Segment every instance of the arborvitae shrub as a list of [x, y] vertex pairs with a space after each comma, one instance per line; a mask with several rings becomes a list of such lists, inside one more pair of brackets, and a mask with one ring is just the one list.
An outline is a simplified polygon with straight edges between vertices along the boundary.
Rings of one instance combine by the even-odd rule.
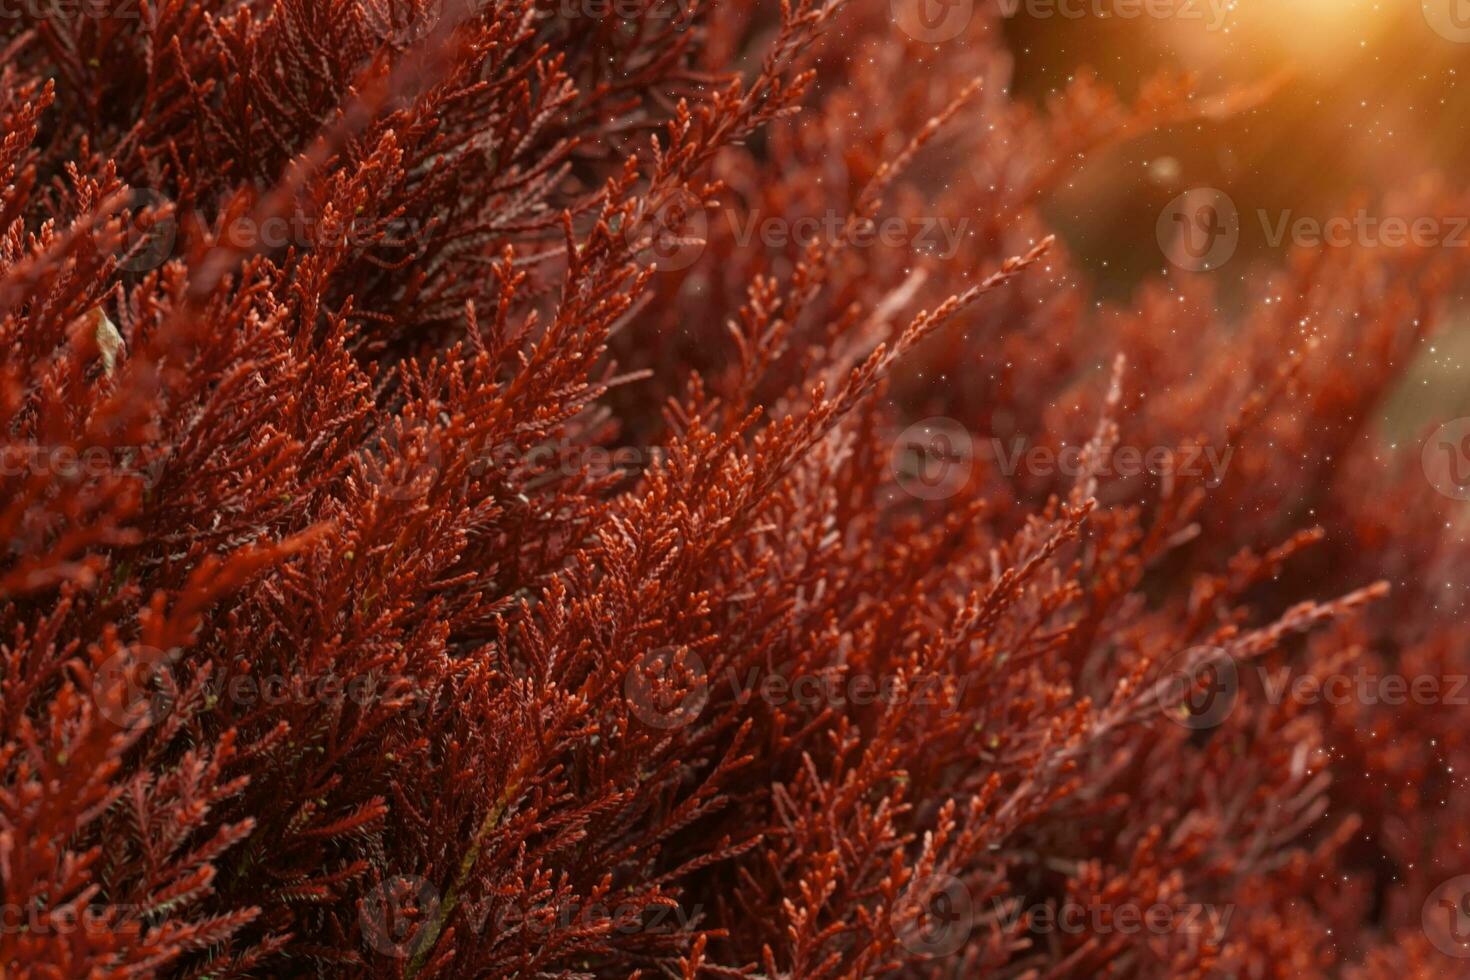
[[[896, 29], [889, 3], [494, 0], [143, 0], [115, 5], [30, 5], [0, 28], [0, 885], [0, 976], [1102, 976], [1450, 975], [1459, 965], [1437, 918], [1465, 863], [1467, 627], [1453, 585], [1466, 566], [1462, 505], [1377, 434], [1380, 408], [1435, 325], [1464, 256], [1444, 248], [1302, 250], [1251, 277], [1245, 314], [1219, 315], [1211, 276], [1175, 271], [1120, 306], [1099, 305], [1037, 209], [1091, 150], [1167, 124], [1214, 118], [1259, 96], [1196, 98], [1186, 80], [1159, 79], [1128, 105], [1084, 76], [1039, 112], [1007, 96], [1010, 57], [987, 7], [952, 44], [923, 43]], [[1358, 680], [1386, 675], [1441, 684], [1432, 700], [1360, 696]], [[1417, 186], [1394, 206], [1426, 216], [1464, 203]]]

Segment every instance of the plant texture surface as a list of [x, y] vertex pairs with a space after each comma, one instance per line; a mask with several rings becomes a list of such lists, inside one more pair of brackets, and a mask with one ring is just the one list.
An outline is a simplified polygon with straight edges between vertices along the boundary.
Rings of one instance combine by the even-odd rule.
[[[1157, 78], [1126, 99], [1082, 75], [1039, 110], [1008, 95], [1012, 58], [994, 15], [977, 8], [960, 43], [937, 46], [894, 27], [908, 14], [878, 0], [690, 3], [673, 0], [143, 0], [20, 11], [0, 34], [0, 977], [1152, 977], [1451, 976], [1467, 966], [1466, 858], [1470, 632], [1462, 603], [1470, 437], [1390, 452], [1371, 423], [1439, 322], [1464, 249], [1302, 248], [1249, 278], [1243, 313], [1223, 315], [1211, 275], [1161, 276], [1119, 305], [1101, 304], [1038, 210], [1090, 152], [1159, 128], [1249, 111], [1264, 89], [1197, 97], [1188, 78]], [[1468, 203], [1426, 182], [1402, 188], [1395, 208], [1448, 216]], [[1330, 694], [1367, 677], [1436, 684], [1432, 699]], [[1448, 493], [1425, 479], [1443, 449]]]

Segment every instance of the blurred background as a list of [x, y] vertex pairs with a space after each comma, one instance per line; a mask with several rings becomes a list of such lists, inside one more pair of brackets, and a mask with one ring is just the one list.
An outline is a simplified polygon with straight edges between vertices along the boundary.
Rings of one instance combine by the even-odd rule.
[[[1235, 285], [1265, 264], [1285, 262], [1288, 242], [1273, 243], [1258, 214], [1325, 219], [1359, 208], [1381, 215], [1385, 198], [1437, 179], [1456, 193], [1470, 188], [1470, 88], [1470, 0], [985, 0], [1003, 11], [1004, 28], [1018, 53], [1014, 94], [1039, 106], [1079, 71], [1089, 70], [1127, 98], [1158, 70], [1190, 71], [1205, 96], [1271, 81], [1275, 88], [1257, 107], [1227, 118], [1166, 128], [1095, 156], [1047, 209], [1103, 298], [1123, 300], [1145, 275], [1184, 275], [1165, 260], [1155, 235], [1156, 221], [1172, 199], [1193, 187], [1214, 187], [1228, 194], [1240, 212], [1240, 239], [1234, 259], [1215, 274], [1227, 303]], [[1410, 436], [1435, 417], [1470, 414], [1470, 287], [1456, 283], [1453, 328], [1426, 350], [1384, 418], [1389, 436]]]

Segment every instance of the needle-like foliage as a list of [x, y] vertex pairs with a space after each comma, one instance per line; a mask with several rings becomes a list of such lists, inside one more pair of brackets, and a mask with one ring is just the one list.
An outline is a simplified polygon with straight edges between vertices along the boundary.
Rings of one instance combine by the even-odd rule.
[[[1271, 697], [1275, 678], [1369, 670], [1449, 678], [1470, 669], [1470, 629], [1432, 584], [1469, 558], [1446, 499], [1381, 449], [1368, 422], [1435, 324], [1458, 257], [1439, 249], [1306, 251], [1261, 279], [1243, 317], [1221, 317], [1206, 276], [1148, 284], [1124, 307], [1098, 306], [1037, 209], [1089, 151], [1168, 123], [1214, 117], [1235, 107], [1160, 78], [1128, 105], [1084, 76], [1041, 112], [1008, 97], [1009, 56], [991, 14], [979, 11], [961, 44], [911, 41], [878, 0], [697, 3], [666, 0], [131, 0], [25, 11], [0, 32], [0, 976], [736, 977], [1429, 975], [1442, 960], [1420, 930], [1420, 905], [1463, 857], [1469, 755], [1463, 711]], [[1030, 912], [1063, 906], [1228, 911], [1226, 928], [1125, 929], [1103, 913], [1076, 930], [1042, 929]], [[942, 494], [899, 434], [933, 416], [976, 439]], [[1223, 656], [1239, 680], [1229, 712], [1203, 726], [1172, 677], [1204, 678]], [[1014, 468], [979, 450], [990, 439], [1074, 454], [1069, 469]], [[1131, 474], [1111, 462], [1123, 448], [1164, 447], [1169, 465]], [[1180, 463], [1226, 459], [1218, 480]], [[934, 921], [939, 893], [963, 931]]]

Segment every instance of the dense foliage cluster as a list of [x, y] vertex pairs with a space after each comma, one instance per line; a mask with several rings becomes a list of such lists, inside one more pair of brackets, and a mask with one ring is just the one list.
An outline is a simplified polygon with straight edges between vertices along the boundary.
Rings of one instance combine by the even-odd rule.
[[[1124, 976], [1446, 975], [1458, 966], [1425, 932], [1423, 909], [1444, 881], [1469, 870], [1466, 708], [1279, 695], [1295, 679], [1392, 673], [1452, 681], [1470, 669], [1470, 640], [1456, 581], [1465, 568], [1464, 510], [1378, 437], [1379, 407], [1434, 328], [1463, 257], [1439, 248], [1303, 250], [1251, 279], [1243, 313], [1223, 317], [1211, 276], [1174, 273], [1119, 306], [1096, 303], [1037, 209], [1092, 150], [1159, 126], [1211, 120], [1263, 94], [1198, 98], [1187, 79], [1158, 79], [1127, 102], [1083, 76], [1040, 111], [1007, 95], [1011, 56], [989, 11], [945, 45], [911, 39], [879, 0], [698, 3], [675, 0], [140, 0], [36, 6], [0, 23], [0, 564], [0, 976]], [[1429, 215], [1464, 205], [1425, 183], [1396, 205]], [[1071, 466], [1013, 465], [989, 440], [1071, 458]], [[1169, 928], [1127, 927], [1125, 909], [1150, 911]], [[1225, 712], [1200, 694], [1233, 678]], [[1164, 465], [1119, 466], [1125, 448]]]

